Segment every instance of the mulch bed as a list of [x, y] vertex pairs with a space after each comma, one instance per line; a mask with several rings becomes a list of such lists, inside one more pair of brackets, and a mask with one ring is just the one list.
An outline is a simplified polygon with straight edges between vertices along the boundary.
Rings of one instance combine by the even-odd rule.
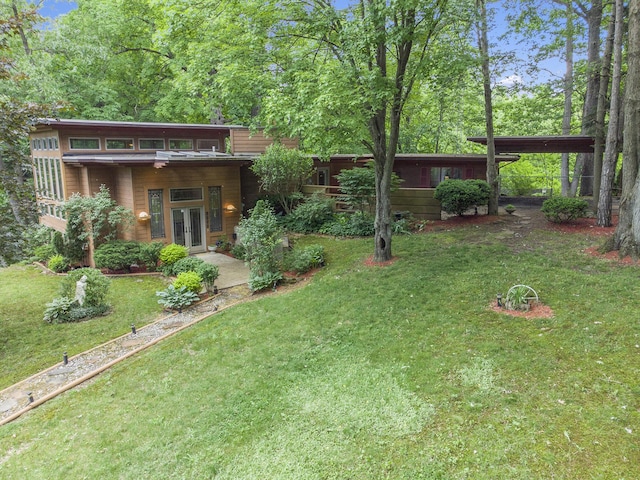
[[495, 312], [507, 315], [514, 317], [527, 319], [550, 318], [554, 316], [553, 310], [549, 307], [539, 302], [531, 304], [529, 311], [509, 310], [503, 307], [498, 306], [496, 302], [492, 303], [490, 308]]

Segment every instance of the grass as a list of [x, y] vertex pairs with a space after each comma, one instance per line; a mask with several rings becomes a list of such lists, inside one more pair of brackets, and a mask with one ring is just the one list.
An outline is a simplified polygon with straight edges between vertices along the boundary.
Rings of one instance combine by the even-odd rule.
[[[591, 241], [583, 236], [536, 232], [519, 245], [506, 246], [484, 231], [465, 229], [396, 238], [393, 251], [400, 259], [388, 267], [365, 267], [361, 261], [371, 253], [371, 240], [305, 239], [326, 246], [330, 264], [306, 287], [278, 296], [268, 296], [217, 314], [100, 376], [92, 385], [66, 393], [0, 430], [0, 466], [3, 478], [276, 478], [281, 479], [352, 478], [434, 479], [636, 478], [640, 455], [640, 346], [637, 318], [637, 267], [624, 267], [580, 253]], [[522, 320], [488, 310], [495, 295], [518, 283], [530, 284], [556, 313], [553, 319]]]
[[108, 301], [113, 307], [112, 314], [82, 322], [52, 325], [43, 322], [43, 314], [47, 303], [58, 297], [61, 277], [41, 274], [41, 270], [31, 266], [14, 266], [0, 270], [0, 390], [61, 361], [63, 352], [67, 352], [69, 357], [131, 331], [130, 325], [142, 326], [153, 320], [161, 311], [154, 291], [166, 288], [161, 278], [149, 276], [136, 278], [112, 278]]

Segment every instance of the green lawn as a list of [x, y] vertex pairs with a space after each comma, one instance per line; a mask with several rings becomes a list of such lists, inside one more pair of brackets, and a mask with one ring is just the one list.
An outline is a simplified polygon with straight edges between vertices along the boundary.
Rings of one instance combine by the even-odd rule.
[[[372, 252], [371, 240], [308, 239], [325, 245], [330, 263], [307, 287], [277, 296], [269, 296], [223, 311], [108, 371], [88, 387], [70, 391], [0, 429], [0, 466], [2, 478], [77, 478], [356, 479], [637, 478], [640, 461], [640, 348], [638, 267], [624, 267], [580, 253], [591, 242], [583, 236], [537, 231], [512, 248], [479, 228], [470, 228], [397, 238], [393, 249], [399, 260], [389, 267], [365, 267], [361, 261]], [[523, 320], [492, 312], [487, 305], [516, 282], [532, 285], [555, 312], [553, 319]]]
[[41, 270], [32, 266], [14, 266], [0, 270], [0, 390], [62, 360], [63, 352], [67, 352], [69, 357], [124, 334], [130, 331], [131, 322], [141, 327], [156, 318], [161, 311], [154, 292], [166, 288], [163, 278], [149, 276], [134, 278], [114, 278], [111, 284], [108, 301], [114, 307], [110, 315], [83, 322], [53, 325], [44, 323], [42, 319], [46, 305], [59, 295], [61, 277], [42, 274]]

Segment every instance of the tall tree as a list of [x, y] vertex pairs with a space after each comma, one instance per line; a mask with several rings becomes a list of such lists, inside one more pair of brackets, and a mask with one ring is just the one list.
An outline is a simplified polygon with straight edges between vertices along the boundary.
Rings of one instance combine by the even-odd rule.
[[615, 24], [614, 45], [614, 62], [608, 131], [606, 141], [600, 188], [597, 207], [597, 226], [610, 226], [612, 218], [612, 191], [617, 161], [619, 154], [619, 139], [621, 96], [620, 91], [621, 85], [623, 30], [624, 19], [623, 14], [623, 0], [616, 0], [613, 20]]
[[[31, 170], [26, 139], [34, 119], [47, 113], [51, 110], [22, 98], [20, 89], [25, 80], [24, 74], [18, 70], [16, 59], [17, 51], [21, 50], [27, 55], [31, 54], [28, 39], [28, 33], [40, 18], [33, 9], [24, 9], [14, 1], [0, 11], [0, 208], [2, 216], [0, 232], [0, 266], [15, 258], [19, 251], [22, 233], [35, 222], [36, 216], [32, 185], [29, 181]], [[9, 205], [8, 212], [3, 206]]]
[[381, 0], [361, 0], [340, 11], [325, 0], [314, 0], [306, 2], [292, 1], [289, 5], [292, 16], [276, 34], [296, 41], [290, 47], [295, 57], [283, 72], [287, 80], [281, 80], [281, 88], [265, 102], [265, 125], [295, 124], [306, 141], [317, 140], [316, 145], [325, 145], [338, 137], [356, 138], [373, 154], [376, 174], [376, 207], [374, 261], [388, 261], [391, 257], [391, 204], [389, 195], [394, 161], [399, 142], [403, 111], [415, 86], [426, 79], [431, 60], [430, 50], [440, 32], [455, 25], [444, 20], [448, 5], [448, 0], [400, 0], [392, 2]]
[[490, 194], [488, 204], [488, 215], [498, 215], [498, 204], [499, 190], [498, 171], [495, 156], [495, 149], [493, 119], [493, 110], [490, 67], [487, 12], [485, 0], [476, 0], [476, 5], [479, 14], [478, 35], [479, 48], [481, 59], [485, 112], [485, 118], [487, 141], [487, 171], [486, 176], [490, 189]]
[[627, 60], [628, 68], [625, 88], [624, 103], [624, 130], [622, 186], [622, 192], [620, 204], [619, 222], [614, 235], [612, 248], [619, 251], [621, 256], [631, 255], [635, 257], [640, 256], [640, 123], [640, 0], [630, 0], [628, 6], [628, 51]]

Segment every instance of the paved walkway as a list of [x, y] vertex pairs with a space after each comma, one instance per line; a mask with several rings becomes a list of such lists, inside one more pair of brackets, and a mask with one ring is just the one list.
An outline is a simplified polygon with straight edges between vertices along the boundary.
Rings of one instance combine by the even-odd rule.
[[215, 282], [219, 289], [223, 289], [248, 283], [249, 269], [242, 261], [224, 254], [213, 252], [207, 252], [194, 255], [206, 262], [219, 266], [220, 277]]
[[242, 261], [217, 253], [205, 253], [196, 256], [219, 267], [220, 275], [215, 283], [221, 293], [176, 314], [164, 313], [154, 322], [112, 340], [68, 359], [68, 363], [61, 362], [18, 383], [0, 391], [0, 426], [13, 420], [32, 409], [62, 393], [90, 379], [123, 360], [194, 324], [215, 313], [238, 303], [251, 294], [247, 286], [249, 271]]

